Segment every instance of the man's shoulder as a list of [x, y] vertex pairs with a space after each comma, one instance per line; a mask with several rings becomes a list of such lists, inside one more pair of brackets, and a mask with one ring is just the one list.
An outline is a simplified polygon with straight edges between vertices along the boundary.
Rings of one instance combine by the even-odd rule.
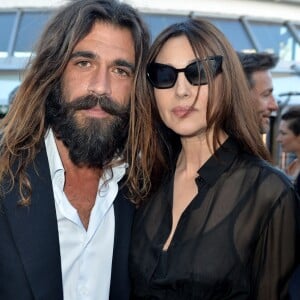
[[119, 189], [118, 193], [114, 202], [114, 206], [121, 209], [125, 209], [129, 211], [129, 212], [133, 212], [135, 208], [135, 204], [131, 201], [129, 195], [128, 188], [126, 184], [126, 177], [123, 178], [123, 179], [118, 182], [119, 188]]

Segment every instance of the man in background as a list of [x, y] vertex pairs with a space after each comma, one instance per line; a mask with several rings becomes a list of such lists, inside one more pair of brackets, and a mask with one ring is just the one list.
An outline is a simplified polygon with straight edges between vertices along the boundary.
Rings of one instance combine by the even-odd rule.
[[273, 112], [276, 112], [278, 109], [278, 105], [273, 95], [273, 89], [272, 76], [270, 70], [275, 67], [278, 61], [278, 57], [272, 54], [266, 53], [247, 53], [237, 52], [238, 55], [248, 81], [249, 87], [254, 100], [255, 100], [256, 104], [259, 122], [260, 130], [262, 134], [268, 133], [270, 129], [270, 118]]
[[[278, 57], [268, 53], [245, 53], [237, 52], [238, 55], [248, 81], [251, 92], [252, 95], [257, 104], [257, 111], [260, 124], [260, 132], [264, 134], [268, 133], [270, 129], [270, 117], [272, 113], [278, 111], [278, 105], [273, 95], [273, 89], [272, 78], [270, 70], [275, 67], [278, 61]], [[291, 299], [300, 299], [299, 291], [300, 271], [299, 266], [291, 278], [289, 290]]]

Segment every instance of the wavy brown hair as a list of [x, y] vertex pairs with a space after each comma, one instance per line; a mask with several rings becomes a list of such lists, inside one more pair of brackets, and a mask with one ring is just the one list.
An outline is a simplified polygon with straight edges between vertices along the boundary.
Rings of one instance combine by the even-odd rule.
[[208, 78], [208, 84], [207, 131], [213, 130], [213, 152], [219, 144], [219, 133], [224, 130], [228, 135], [235, 138], [246, 152], [250, 153], [269, 160], [269, 154], [260, 136], [254, 103], [251, 97], [244, 73], [236, 53], [224, 35], [214, 25], [207, 21], [199, 19], [190, 19], [184, 22], [171, 25], [158, 36], [151, 47], [146, 61], [142, 68], [138, 81], [139, 87], [136, 91], [135, 99], [132, 105], [128, 144], [128, 152], [129, 170], [128, 181], [133, 201], [137, 203], [144, 200], [150, 193], [155, 191], [161, 183], [164, 176], [175, 167], [175, 162], [177, 155], [181, 148], [180, 137], [166, 127], [161, 120], [154, 97], [153, 88], [146, 78], [146, 65], [154, 61], [164, 44], [171, 38], [184, 35], [188, 39], [196, 57], [200, 59], [219, 54], [223, 57], [221, 77], [221, 86], [215, 86], [213, 75], [206, 64], [204, 68]]
[[[45, 117], [45, 107], [53, 89], [60, 82], [75, 45], [87, 35], [96, 21], [104, 22], [124, 28], [128, 28], [132, 34], [135, 45], [135, 69], [139, 70], [141, 62], [145, 60], [145, 55], [149, 45], [149, 32], [136, 10], [126, 4], [113, 0], [79, 0], [62, 7], [48, 23], [37, 45], [35, 53], [26, 70], [24, 78], [19, 88], [9, 112], [1, 122], [0, 127], [1, 134], [0, 155], [0, 182], [8, 175], [10, 185], [1, 191], [2, 195], [9, 190], [18, 182], [21, 205], [29, 205], [32, 188], [26, 173], [26, 167], [32, 162], [43, 144], [44, 135], [48, 127]], [[136, 70], [133, 85], [136, 86], [136, 77], [138, 72]]]

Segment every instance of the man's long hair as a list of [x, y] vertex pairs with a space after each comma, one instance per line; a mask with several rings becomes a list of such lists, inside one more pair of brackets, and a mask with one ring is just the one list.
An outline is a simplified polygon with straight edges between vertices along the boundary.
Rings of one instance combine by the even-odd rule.
[[90, 32], [95, 22], [99, 21], [129, 29], [132, 34], [135, 45], [135, 66], [136, 70], [132, 88], [136, 86], [136, 78], [140, 65], [143, 60], [149, 44], [149, 32], [136, 10], [126, 4], [113, 0], [79, 0], [71, 3], [59, 10], [48, 23], [37, 45], [35, 53], [26, 70], [25, 75], [16, 95], [12, 106], [0, 125], [1, 136], [0, 153], [0, 181], [8, 177], [10, 184], [1, 191], [1, 195], [18, 183], [20, 196], [20, 204], [29, 205], [32, 188], [25, 169], [33, 161], [43, 144], [44, 136], [49, 126], [45, 117], [46, 104], [51, 95], [52, 89], [59, 83], [76, 44]]

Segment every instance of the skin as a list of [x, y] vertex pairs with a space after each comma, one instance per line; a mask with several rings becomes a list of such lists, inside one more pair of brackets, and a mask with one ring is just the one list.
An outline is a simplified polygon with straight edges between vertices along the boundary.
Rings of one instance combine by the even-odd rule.
[[[64, 95], [69, 102], [78, 97], [92, 93], [99, 95], [108, 95], [117, 102], [121, 104], [127, 104], [129, 101], [132, 83], [134, 68], [134, 43], [130, 31], [126, 29], [121, 29], [108, 24], [100, 23], [96, 23], [91, 32], [82, 40], [76, 45], [71, 58], [67, 66], [63, 77]], [[86, 117], [106, 118], [110, 116], [99, 107], [88, 110], [82, 110], [81, 113]]]
[[300, 157], [300, 136], [295, 135], [293, 131], [292, 130], [288, 128], [288, 121], [282, 120], [281, 119], [279, 126], [279, 133], [277, 137], [277, 142], [281, 143], [282, 151], [287, 152], [296, 152], [298, 157], [298, 153]]
[[278, 110], [278, 106], [275, 99], [273, 95], [273, 89], [272, 78], [271, 74], [269, 70], [262, 71], [257, 71], [252, 74], [252, 81], [255, 83], [251, 91], [252, 95], [255, 100], [257, 104], [257, 110], [259, 118], [260, 126], [260, 130], [262, 134], [267, 133], [270, 129], [270, 117], [272, 113]]
[[[202, 85], [200, 88], [198, 99], [194, 104], [198, 89], [198, 86], [192, 86], [186, 78], [183, 72], [180, 72], [174, 87], [167, 89], [154, 89], [154, 93], [158, 109], [161, 117], [166, 126], [168, 127], [178, 134], [184, 139], [189, 137], [189, 139], [193, 139], [193, 137], [203, 137], [206, 130], [206, 114], [208, 89], [207, 85]], [[178, 68], [184, 68], [196, 59], [191, 47], [186, 37], [182, 36], [181, 37], [169, 39], [162, 48], [155, 61], [159, 63], [166, 64]]]
[[282, 120], [281, 119], [279, 126], [279, 132], [277, 138], [277, 142], [280, 143], [283, 152], [287, 153], [291, 152], [296, 154], [297, 158], [297, 159], [293, 160], [287, 168], [286, 171], [287, 174], [293, 176], [297, 176], [300, 170], [300, 160], [299, 162], [300, 154], [300, 135], [296, 136], [292, 130], [288, 128], [288, 121]]
[[[91, 93], [99, 95], [108, 95], [115, 101], [124, 105], [129, 102], [133, 79], [135, 56], [134, 44], [132, 36], [128, 29], [121, 28], [108, 24], [97, 22], [94, 25], [90, 33], [75, 46], [72, 56], [63, 74], [63, 91], [66, 101], [71, 101], [77, 98]], [[84, 227], [88, 227], [89, 219], [91, 210], [94, 205], [98, 188], [99, 180], [102, 174], [102, 170], [83, 166], [77, 166], [73, 164], [68, 155], [68, 150], [60, 140], [55, 140], [66, 172], [66, 180], [64, 191], [70, 202], [77, 210]], [[112, 117], [98, 106], [98, 107], [87, 110], [83, 110], [76, 112], [76, 117], [79, 125], [84, 124], [85, 118], [96, 118], [105, 120]]]
[[[212, 155], [206, 137], [207, 126], [206, 119], [206, 113], [208, 97], [208, 85], [200, 85], [199, 96], [196, 98], [199, 86], [194, 86], [190, 84], [183, 73], [179, 73], [176, 83], [172, 88], [166, 89], [158, 89], [154, 88], [154, 93], [157, 105], [162, 121], [171, 129], [181, 137], [182, 149], [177, 162], [176, 167], [174, 181], [173, 201], [172, 214], [173, 219], [171, 232], [164, 246], [165, 251], [169, 246], [181, 215], [186, 208], [198, 192], [195, 179], [198, 175], [197, 171], [208, 159]], [[196, 59], [188, 40], [185, 36], [179, 36], [168, 40], [161, 49], [155, 61], [159, 63], [166, 64], [178, 68], [184, 68]], [[225, 141], [227, 137], [224, 131], [221, 135], [221, 142]], [[221, 79], [219, 74], [215, 79], [215, 85]], [[212, 133], [208, 133], [209, 141], [212, 137]]]

